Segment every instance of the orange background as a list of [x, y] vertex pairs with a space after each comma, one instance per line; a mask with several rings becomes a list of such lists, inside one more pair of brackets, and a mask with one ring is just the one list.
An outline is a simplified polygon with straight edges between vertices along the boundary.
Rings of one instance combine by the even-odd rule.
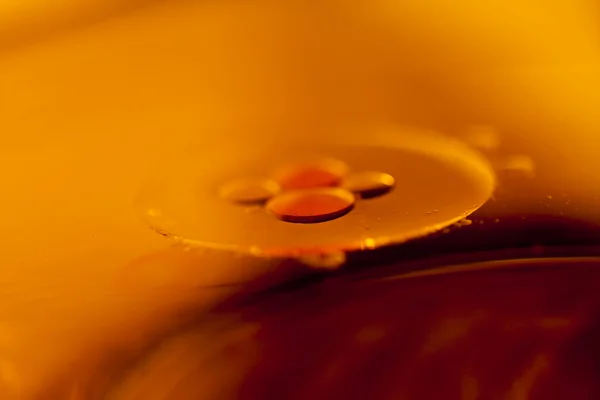
[[169, 160], [180, 147], [262, 134], [269, 125], [294, 126], [299, 135], [311, 135], [310, 126], [343, 120], [418, 123], [455, 131], [472, 123], [497, 126], [506, 150], [532, 156], [549, 191], [597, 196], [600, 186], [600, 136], [600, 69], [598, 10], [591, 1], [522, 2], [515, 0], [394, 2], [389, 0], [312, 2], [251, 1], [153, 2], [138, 8], [119, 2], [32, 1], [4, 0], [0, 6], [0, 174], [1, 196], [0, 309], [0, 394], [30, 396], [55, 378], [80, 364], [83, 356], [109, 339], [115, 343], [135, 341], [139, 330], [148, 329], [183, 303], [196, 305], [220, 298], [212, 292], [199, 299], [188, 294], [207, 277], [186, 265], [147, 263], [136, 271], [135, 279], [123, 280], [123, 272], [137, 258], [168, 245], [136, 219], [130, 200], [148, 168]]

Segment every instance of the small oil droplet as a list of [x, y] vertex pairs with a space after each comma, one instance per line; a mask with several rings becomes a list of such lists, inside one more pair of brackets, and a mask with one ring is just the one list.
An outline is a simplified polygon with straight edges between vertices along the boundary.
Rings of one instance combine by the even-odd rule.
[[363, 244], [363, 248], [365, 249], [369, 249], [371, 250], [376, 248], [376, 243], [375, 239], [372, 238], [368, 238], [364, 240]]
[[266, 202], [269, 199], [279, 193], [280, 189], [279, 185], [275, 182], [267, 179], [244, 178], [231, 181], [222, 186], [220, 190], [220, 196], [229, 201], [240, 204], [258, 204]]
[[394, 186], [395, 180], [390, 174], [373, 171], [364, 171], [352, 174], [344, 179], [341, 186], [346, 189], [354, 193], [364, 199], [368, 199], [380, 196], [390, 191]]
[[467, 219], [464, 219], [454, 224], [459, 227], [468, 226], [472, 225], [473, 222], [471, 220]]

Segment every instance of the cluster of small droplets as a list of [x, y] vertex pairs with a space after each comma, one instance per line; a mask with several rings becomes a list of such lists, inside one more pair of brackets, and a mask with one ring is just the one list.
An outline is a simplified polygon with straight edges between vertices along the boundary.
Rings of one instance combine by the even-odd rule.
[[221, 188], [221, 196], [231, 202], [242, 205], [263, 205], [267, 212], [283, 221], [295, 223], [314, 223], [328, 221], [341, 217], [353, 209], [356, 199], [369, 199], [386, 194], [392, 189], [395, 183], [394, 178], [387, 173], [372, 171], [349, 172], [349, 168], [343, 162], [329, 159], [284, 166], [276, 169], [270, 178], [249, 178], [239, 179], [229, 182]]

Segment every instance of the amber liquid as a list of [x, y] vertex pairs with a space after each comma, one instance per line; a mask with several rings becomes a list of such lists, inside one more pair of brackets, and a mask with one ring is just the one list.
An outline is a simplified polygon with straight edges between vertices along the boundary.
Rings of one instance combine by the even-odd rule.
[[575, 258], [510, 261], [494, 264], [485, 263], [442, 270], [430, 275], [385, 275], [378, 278], [357, 279], [347, 276], [286, 286], [223, 308], [211, 316], [204, 315], [196, 323], [165, 339], [130, 366], [131, 370], [117, 374], [108, 399], [126, 399], [135, 394], [150, 398], [159, 391], [172, 399], [196, 398], [383, 399], [403, 398], [420, 399], [442, 398], [451, 399], [497, 398], [520, 399], [595, 399], [600, 393], [597, 381], [599, 349], [597, 345], [600, 259]]
[[[2, 246], [0, 250], [0, 399], [35, 400], [296, 398], [553, 399], [597, 399], [597, 262], [579, 257], [597, 257], [600, 188], [598, 130], [599, 95], [596, 11], [588, 1], [556, 2], [541, 8], [518, 1], [475, 2], [307, 1], [8, 1], [0, 5], [0, 78]], [[513, 157], [512, 168], [534, 160], [535, 176], [510, 185], [502, 179], [494, 199], [470, 218], [470, 225], [449, 226], [432, 235], [401, 246], [350, 254], [345, 268], [325, 274], [276, 263], [265, 264], [204, 254], [200, 263], [194, 254], [179, 251], [137, 219], [131, 203], [146, 172], [158, 164], [179, 161], [177, 150], [203, 148], [218, 137], [247, 151], [239, 142], [273, 132], [279, 137], [319, 139], [341, 125], [357, 126], [375, 121], [425, 126], [456, 135], [471, 124], [490, 125], [499, 135], [497, 158]], [[454, 198], [452, 181], [444, 178], [442, 195], [432, 186], [427, 197], [437, 201]], [[492, 268], [447, 274], [453, 267], [504, 259]], [[418, 184], [421, 177], [406, 164], [401, 171]], [[514, 259], [549, 258], [532, 264]], [[227, 238], [228, 225], [214, 231]]]
[[[149, 396], [157, 390], [167, 391], [170, 399], [185, 399], [189, 397], [257, 399], [274, 398], [299, 399], [541, 399], [596, 399], [600, 394], [598, 381], [600, 350], [597, 344], [600, 277], [600, 233], [594, 222], [544, 214], [538, 206], [541, 195], [532, 195], [530, 206], [539, 212], [530, 212], [523, 201], [523, 212], [498, 218], [504, 205], [502, 198], [489, 202], [469, 218], [473, 222], [397, 246], [349, 254], [347, 265], [335, 272], [308, 274], [252, 293], [243, 292], [164, 338], [128, 366], [135, 372], [118, 373], [116, 383], [110, 390], [109, 399], [128, 399], [134, 392]], [[504, 194], [520, 181], [504, 177]]]

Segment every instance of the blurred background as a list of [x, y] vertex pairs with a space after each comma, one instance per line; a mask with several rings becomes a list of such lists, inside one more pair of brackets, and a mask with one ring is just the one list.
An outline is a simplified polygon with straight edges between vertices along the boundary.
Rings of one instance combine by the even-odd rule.
[[[238, 289], [205, 287], [239, 267], [219, 254], [202, 256], [202, 265], [223, 265], [216, 271], [168, 255], [169, 243], [145, 227], [132, 211], [131, 200], [149, 168], [176, 158], [181, 149], [262, 138], [282, 129], [306, 141], [329, 125], [404, 124], [436, 129], [463, 139], [471, 126], [491, 127], [498, 136], [500, 155], [525, 155], [535, 166], [535, 192], [568, 198], [579, 205], [561, 207], [561, 212], [589, 222], [600, 219], [596, 206], [600, 193], [600, 135], [600, 9], [592, 0], [531, 1], [353, 0], [309, 1], [225, 0], [221, 1], [95, 0], [4, 0], [0, 5], [0, 182], [2, 186], [0, 277], [0, 397], [11, 399], [94, 399], [81, 387], [103, 379], [103, 366], [122, 355], [133, 357], [149, 342], [165, 334], [182, 313], [213, 307]], [[514, 202], [528, 200], [525, 190]], [[233, 394], [202, 398], [236, 398]]]

